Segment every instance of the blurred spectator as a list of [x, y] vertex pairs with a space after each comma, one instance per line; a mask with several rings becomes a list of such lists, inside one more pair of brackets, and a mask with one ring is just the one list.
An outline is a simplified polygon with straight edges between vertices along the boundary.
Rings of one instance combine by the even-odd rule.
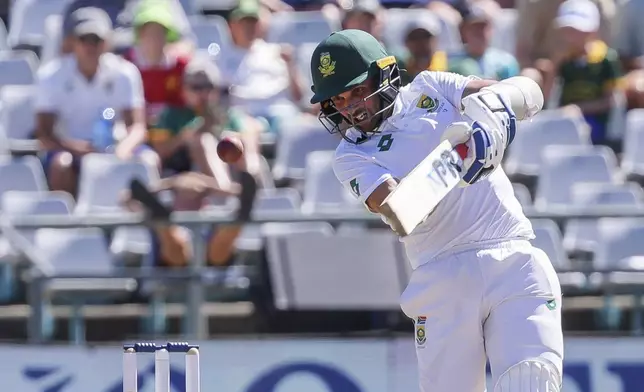
[[150, 129], [150, 143], [161, 158], [164, 174], [175, 174], [195, 170], [213, 178], [217, 187], [226, 190], [230, 190], [232, 182], [227, 165], [219, 159], [216, 150], [218, 139], [227, 132], [235, 132], [242, 138], [245, 148], [245, 159], [235, 164], [238, 169], [254, 173], [259, 170], [259, 132], [261, 128], [257, 121], [238, 110], [228, 108], [222, 93], [222, 81], [217, 67], [207, 58], [196, 57], [188, 64], [183, 75], [183, 92], [187, 107], [166, 107], [161, 113], [155, 126]]
[[[144, 116], [144, 99], [140, 74], [135, 66], [115, 55], [104, 52], [112, 31], [112, 25], [108, 15], [100, 9], [91, 7], [76, 10], [70, 17], [74, 36], [72, 55], [60, 58], [47, 64], [38, 73], [36, 99], [36, 135], [46, 151], [42, 160], [52, 189], [75, 193], [80, 159], [86, 154], [92, 152], [103, 152], [112, 147], [116, 155], [123, 159], [129, 159], [136, 153], [141, 152], [141, 158], [151, 165], [157, 165], [156, 154], [143, 146], [147, 135]], [[113, 119], [125, 126], [125, 134], [118, 142], [114, 140]]]
[[290, 121], [300, 113], [297, 103], [301, 102], [304, 85], [295, 58], [294, 50], [291, 46], [268, 43], [262, 39], [262, 25], [267, 24], [267, 20], [260, 21], [260, 18], [268, 18], [271, 14], [262, 11], [257, 0], [241, 0], [239, 4], [229, 15], [229, 24], [234, 46], [226, 56], [234, 57], [238, 66], [225, 69], [226, 79], [231, 84], [230, 93], [232, 106], [239, 107], [251, 115], [267, 119], [272, 130], [278, 130], [282, 121]]
[[[574, 105], [582, 112], [591, 129], [591, 138], [593, 143], [598, 144], [607, 143], [606, 134], [609, 115], [612, 105], [614, 92], [622, 75], [621, 67], [617, 53], [597, 37], [600, 21], [599, 11], [596, 5], [589, 0], [567, 0], [560, 7], [556, 21], [562, 43], [560, 50], [552, 58], [552, 63], [561, 84], [560, 106]], [[546, 93], [550, 92], [551, 79], [546, 87]]]
[[398, 57], [403, 60], [399, 62], [400, 68], [407, 71], [403, 81], [404, 85], [424, 70], [439, 71], [447, 71], [448, 67], [448, 61], [447, 54], [443, 51], [438, 51], [438, 37], [441, 31], [440, 21], [434, 17], [417, 19], [410, 23], [405, 35], [405, 46], [408, 52]]
[[191, 42], [193, 39], [189, 22], [185, 11], [181, 3], [177, 0], [72, 0], [67, 7], [63, 16], [63, 38], [62, 53], [72, 53], [72, 48], [73, 36], [70, 23], [71, 23], [70, 15], [79, 8], [94, 7], [103, 9], [109, 16], [113, 25], [116, 29], [116, 33], [113, 37], [112, 47], [118, 49], [122, 47], [128, 47], [132, 44], [130, 35], [127, 29], [132, 27], [134, 17], [137, 12], [139, 7], [158, 6], [166, 6], [170, 8], [172, 19], [172, 24], [180, 34], [181, 39], [174, 44], [180, 51], [186, 51], [192, 46]]
[[464, 44], [463, 50], [458, 53], [450, 54], [448, 64], [449, 71], [465, 75], [474, 75], [484, 78], [499, 80], [505, 79], [519, 74], [519, 66], [517, 61], [510, 53], [490, 47], [492, 32], [492, 25], [498, 6], [492, 1], [479, 1], [464, 10], [460, 27], [462, 39]]
[[355, 29], [367, 32], [381, 41], [381, 26], [384, 9], [377, 0], [356, 0], [351, 3], [351, 7], [346, 9], [345, 10], [341, 20], [342, 29]]
[[620, 56], [624, 69], [627, 73], [625, 80], [625, 86], [630, 108], [640, 108], [644, 107], [644, 23], [642, 23], [642, 15], [644, 15], [644, 1], [640, 0], [623, 0], [619, 3], [615, 25], [615, 42], [614, 46]]
[[[207, 264], [213, 266], [230, 265], [234, 259], [235, 251], [235, 241], [241, 232], [243, 226], [238, 224], [228, 224], [215, 227], [205, 233], [192, 232], [183, 226], [173, 225], [157, 225], [152, 228], [152, 252], [151, 257], [147, 259], [157, 267], [186, 267], [193, 258], [192, 236], [203, 235], [207, 237], [206, 246]], [[190, 172], [183, 172], [162, 180], [150, 190], [155, 193], [171, 192], [173, 196], [172, 211], [196, 211], [207, 205], [208, 197], [232, 195], [240, 190], [237, 186], [233, 191], [220, 189], [213, 178], [200, 173]], [[134, 212], [142, 211], [142, 206], [127, 195], [124, 201], [125, 207]]]
[[[564, 0], [516, 0], [518, 13], [517, 28], [517, 45], [515, 54], [522, 68], [534, 66], [539, 59], [549, 59], [556, 50], [556, 46], [560, 41], [557, 28], [553, 22], [557, 14], [558, 7], [562, 4]], [[601, 17], [600, 28], [600, 38], [606, 42], [610, 42], [612, 32], [611, 28], [615, 14], [615, 7], [614, 0], [592, 0], [599, 8]], [[549, 70], [541, 70], [546, 72]]]
[[179, 33], [173, 24], [170, 8], [163, 4], [150, 7], [141, 7], [134, 19], [135, 37], [136, 45], [123, 54], [125, 58], [135, 64], [141, 73], [146, 101], [146, 112], [147, 124], [153, 124], [156, 117], [166, 106], [183, 106], [182, 87], [183, 72], [188, 61], [188, 56], [179, 55], [168, 51], [168, 43], [175, 42], [179, 39]]

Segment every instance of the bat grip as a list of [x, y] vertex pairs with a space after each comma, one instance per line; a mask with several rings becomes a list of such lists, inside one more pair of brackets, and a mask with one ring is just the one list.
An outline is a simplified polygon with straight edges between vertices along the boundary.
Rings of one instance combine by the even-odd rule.
[[467, 146], [464, 144], [459, 144], [455, 146], [454, 150], [458, 153], [461, 158], [461, 159], [465, 159], [467, 156], [468, 150], [469, 150]]

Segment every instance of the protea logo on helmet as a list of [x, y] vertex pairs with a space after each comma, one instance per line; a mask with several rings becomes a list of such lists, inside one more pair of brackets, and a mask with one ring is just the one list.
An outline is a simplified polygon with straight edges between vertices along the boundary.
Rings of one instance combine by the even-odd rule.
[[326, 52], [320, 54], [320, 65], [318, 68], [323, 77], [326, 77], [334, 74], [335, 66], [336, 61], [332, 61], [330, 53]]

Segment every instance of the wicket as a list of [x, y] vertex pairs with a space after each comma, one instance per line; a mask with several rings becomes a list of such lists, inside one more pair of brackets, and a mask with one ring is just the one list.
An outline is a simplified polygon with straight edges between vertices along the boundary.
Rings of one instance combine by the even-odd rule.
[[185, 392], [200, 392], [200, 380], [199, 345], [191, 345], [185, 342], [170, 342], [161, 345], [153, 343], [141, 343], [127, 344], [123, 346], [123, 392], [137, 392], [138, 382], [137, 353], [154, 353], [155, 357], [155, 366], [154, 370], [155, 378], [155, 392], [170, 392], [170, 353], [185, 353]]

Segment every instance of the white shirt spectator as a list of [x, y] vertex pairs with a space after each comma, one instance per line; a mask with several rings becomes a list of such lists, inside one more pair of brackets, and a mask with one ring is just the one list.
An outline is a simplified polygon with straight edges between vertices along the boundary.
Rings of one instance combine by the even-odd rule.
[[135, 65], [111, 53], [106, 53], [101, 56], [99, 67], [93, 79], [89, 81], [79, 72], [75, 57], [71, 55], [57, 59], [49, 63], [39, 70], [37, 78], [37, 93], [35, 105], [37, 112], [46, 113], [55, 113], [58, 117], [56, 127], [56, 131], [59, 137], [82, 140], [91, 140], [93, 126], [105, 108], [113, 108], [118, 115], [122, 110], [143, 108], [145, 104], [143, 88], [140, 73]]

